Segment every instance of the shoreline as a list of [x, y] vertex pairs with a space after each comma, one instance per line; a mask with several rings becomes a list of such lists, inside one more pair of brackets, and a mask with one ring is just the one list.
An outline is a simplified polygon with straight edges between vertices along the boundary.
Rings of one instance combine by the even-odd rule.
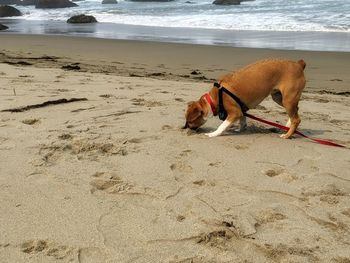
[[314, 51], [327, 51], [350, 52], [350, 33], [342, 32], [325, 32], [321, 31], [317, 32], [277, 31], [262, 31], [210, 29], [190, 28], [164, 27], [142, 26], [109, 23], [83, 24], [76, 25], [68, 24], [64, 21], [41, 21], [18, 19], [0, 19], [0, 23], [8, 25], [10, 29], [0, 34], [25, 34], [58, 35], [88, 37], [107, 39], [124, 40], [138, 40], [158, 42], [196, 44], [217, 46], [278, 49], [287, 50]]

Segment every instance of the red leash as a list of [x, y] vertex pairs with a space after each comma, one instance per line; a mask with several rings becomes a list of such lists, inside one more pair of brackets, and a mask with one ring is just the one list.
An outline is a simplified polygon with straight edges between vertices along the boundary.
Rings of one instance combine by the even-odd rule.
[[[345, 146], [331, 142], [331, 141], [321, 139], [313, 138], [310, 137], [296, 130], [295, 133], [303, 137], [318, 143], [320, 144], [332, 146], [345, 148]], [[289, 128], [283, 125], [265, 120], [254, 116], [250, 114], [246, 113], [244, 113], [244, 115], [254, 120], [273, 126], [282, 130], [287, 131], [289, 130]]]

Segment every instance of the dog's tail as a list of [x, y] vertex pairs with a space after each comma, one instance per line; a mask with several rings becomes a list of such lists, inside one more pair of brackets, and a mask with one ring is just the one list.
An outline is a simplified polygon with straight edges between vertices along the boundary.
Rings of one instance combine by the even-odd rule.
[[302, 68], [304, 70], [306, 66], [306, 64], [304, 60], [302, 59], [298, 61], [298, 63]]

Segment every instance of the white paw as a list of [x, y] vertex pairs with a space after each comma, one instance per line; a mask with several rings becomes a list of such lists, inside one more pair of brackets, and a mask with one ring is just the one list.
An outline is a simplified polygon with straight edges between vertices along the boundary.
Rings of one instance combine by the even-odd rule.
[[214, 132], [210, 132], [212, 133], [206, 133], [205, 135], [209, 137], [215, 137], [218, 135]]
[[279, 136], [281, 137], [279, 138], [287, 139], [287, 137], [288, 139], [287, 134], [283, 134]]

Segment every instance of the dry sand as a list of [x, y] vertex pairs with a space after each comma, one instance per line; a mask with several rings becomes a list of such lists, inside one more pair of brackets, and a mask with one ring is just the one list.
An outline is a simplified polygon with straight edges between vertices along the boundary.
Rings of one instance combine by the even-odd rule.
[[[187, 45], [56, 37], [0, 35], [0, 110], [65, 98], [88, 98], [84, 101], [45, 107], [16, 113], [0, 112], [0, 262], [248, 262], [350, 262], [350, 165], [349, 150], [319, 145], [298, 137], [290, 140], [279, 139], [277, 132], [250, 120], [244, 133], [228, 132], [223, 136], [209, 139], [201, 133], [217, 128], [220, 120], [212, 119], [197, 134], [179, 129], [184, 123], [184, 111], [187, 101], [194, 100], [210, 88], [209, 81], [228, 71], [263, 57], [286, 57], [294, 60], [302, 58], [307, 62], [307, 87], [300, 104], [301, 130], [315, 137], [328, 138], [350, 147], [350, 104], [349, 91], [350, 53], [342, 53], [258, 50]], [[264, 118], [284, 123], [287, 119], [283, 109], [268, 99], [253, 113]], [[77, 71], [60, 69], [66, 65], [76, 66], [78, 62], [81, 69]], [[201, 74], [190, 74], [195, 70]]]

